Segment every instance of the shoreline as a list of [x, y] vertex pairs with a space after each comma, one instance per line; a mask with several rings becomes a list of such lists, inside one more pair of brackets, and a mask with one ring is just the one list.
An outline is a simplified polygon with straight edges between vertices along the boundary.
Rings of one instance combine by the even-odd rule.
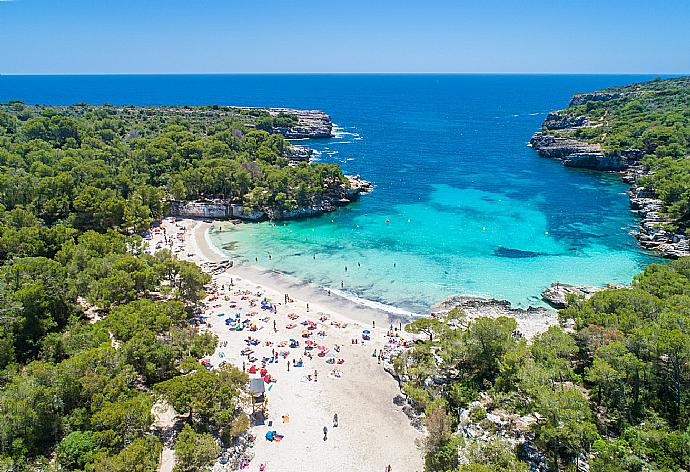
[[416, 313], [335, 289], [330, 289], [331, 295], [326, 295], [329, 289], [301, 280], [297, 277], [274, 270], [258, 268], [251, 265], [233, 260], [210, 240], [209, 230], [221, 220], [210, 223], [199, 221], [194, 232], [197, 248], [203, 252], [206, 257], [214, 257], [216, 262], [232, 260], [233, 266], [226, 269], [227, 273], [252, 281], [258, 285], [278, 288], [285, 293], [295, 293], [299, 298], [313, 300], [324, 309], [334, 311], [347, 311], [349, 320], [365, 324], [374, 321], [382, 325], [395, 325], [402, 326], [420, 317], [429, 316], [437, 312], [440, 305], [449, 309], [455, 306], [464, 310], [470, 319], [485, 316], [495, 318], [501, 316], [508, 316], [516, 319], [520, 331], [529, 339], [558, 323], [556, 310], [546, 302], [544, 306], [515, 307], [508, 301], [478, 295], [454, 295], [430, 305], [425, 313]]
[[314, 301], [314, 306], [318, 306], [327, 311], [346, 311], [351, 321], [369, 324], [373, 319], [381, 325], [407, 323], [424, 314], [415, 313], [378, 302], [364, 299], [352, 294], [336, 289], [330, 289], [331, 295], [328, 295], [328, 290], [311, 283], [303, 281], [297, 277], [277, 271], [259, 268], [234, 260], [211, 242], [209, 234], [209, 230], [216, 222], [212, 224], [199, 220], [192, 231], [195, 247], [209, 261], [215, 263], [233, 260], [233, 265], [224, 270], [228, 274], [233, 275], [262, 286], [267, 286], [283, 293], [289, 293], [300, 299], [306, 299]]
[[[372, 309], [359, 309], [347, 299], [317, 291], [303, 283], [297, 283], [241, 265], [229, 268], [229, 259], [209, 242], [207, 235], [210, 224], [199, 220], [181, 219], [173, 223], [167, 218], [160, 226], [166, 232], [154, 231], [150, 245], [153, 250], [168, 247], [180, 258], [194, 262], [213, 277], [202, 305], [201, 329], [215, 334], [220, 340], [215, 352], [204, 360], [211, 368], [229, 363], [241, 369], [265, 366], [272, 379], [266, 384], [268, 403], [266, 420], [253, 423], [248, 432], [255, 437], [253, 445], [238, 457], [233, 455], [232, 448], [221, 455], [213, 470], [218, 472], [233, 470], [259, 471], [263, 464], [267, 471], [289, 470], [346, 470], [366, 472], [383, 469], [390, 464], [395, 472], [422, 472], [422, 458], [415, 444], [424, 431], [416, 429], [395, 399], [401, 395], [398, 383], [385, 369], [386, 363], [377, 356], [396, 348], [411, 336], [399, 331], [403, 319], [397, 322], [394, 336], [390, 314]], [[321, 346], [317, 349], [303, 351], [304, 327], [298, 324], [313, 320], [315, 328], [309, 337]], [[240, 331], [230, 328], [226, 320], [234, 317], [246, 317], [247, 328]], [[268, 441], [265, 436], [270, 430], [286, 437], [280, 442]], [[290, 349], [285, 344], [290, 337], [300, 341], [300, 348]], [[285, 366], [298, 358], [305, 367]], [[270, 311], [261, 306], [267, 300], [274, 308]], [[362, 337], [363, 330], [370, 330], [370, 340]], [[332, 421], [335, 413], [339, 419], [337, 428]], [[279, 353], [278, 361], [265, 362]], [[328, 430], [327, 441], [322, 431], [326, 426]], [[257, 344], [246, 344], [251, 339], [258, 340]], [[261, 379], [258, 372], [249, 377]], [[283, 299], [288, 292], [290, 301]], [[248, 347], [253, 354], [247, 355]]]

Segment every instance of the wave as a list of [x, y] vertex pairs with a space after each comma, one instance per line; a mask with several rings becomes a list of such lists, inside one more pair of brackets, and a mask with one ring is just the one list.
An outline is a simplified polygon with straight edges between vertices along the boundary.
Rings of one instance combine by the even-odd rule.
[[[346, 131], [341, 127], [334, 123], [332, 129], [332, 134], [334, 138], [341, 139], [346, 136], [351, 136], [357, 139], [361, 139], [360, 134], [355, 132]], [[338, 144], [343, 144], [350, 143], [348, 142], [340, 143]]]
[[353, 293], [337, 289], [330, 289], [332, 293], [356, 304], [366, 306], [366, 307], [382, 311], [392, 314], [413, 317], [419, 317], [424, 315], [416, 313], [381, 302], [368, 299], [359, 296]]

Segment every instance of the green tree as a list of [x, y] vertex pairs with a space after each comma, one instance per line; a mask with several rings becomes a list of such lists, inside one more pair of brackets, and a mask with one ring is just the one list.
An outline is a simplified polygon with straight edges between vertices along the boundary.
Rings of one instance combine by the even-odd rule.
[[200, 434], [195, 432], [189, 425], [185, 425], [184, 429], [179, 433], [174, 446], [176, 461], [174, 472], [192, 472], [208, 470], [220, 453], [220, 446], [210, 434]]

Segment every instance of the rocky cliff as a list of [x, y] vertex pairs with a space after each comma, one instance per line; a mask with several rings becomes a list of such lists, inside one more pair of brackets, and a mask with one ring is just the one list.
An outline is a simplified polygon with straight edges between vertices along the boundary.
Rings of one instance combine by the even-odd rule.
[[318, 110], [301, 110], [286, 108], [270, 108], [266, 110], [273, 116], [281, 114], [285, 114], [297, 117], [297, 124], [289, 127], [281, 128], [275, 128], [274, 131], [283, 134], [286, 138], [291, 139], [320, 138], [328, 138], [333, 137], [332, 131], [333, 125], [330, 116], [323, 112]]
[[[542, 130], [534, 134], [529, 144], [543, 157], [561, 160], [567, 166], [619, 173], [625, 182], [631, 185], [629, 192], [631, 207], [641, 218], [639, 232], [633, 233], [643, 248], [655, 251], [663, 257], [675, 258], [690, 255], [690, 243], [685, 235], [666, 230], [671, 222], [663, 215], [663, 204], [650, 190], [637, 185], [637, 179], [650, 171], [641, 163], [645, 152], [640, 149], [628, 149], [611, 152], [596, 143], [590, 143], [577, 137], [579, 131], [591, 127], [602, 126], [601, 123], [591, 123], [587, 117], [561, 111], [549, 113], [542, 126]], [[600, 92], [575, 95], [570, 102], [569, 108], [585, 105], [590, 101], [604, 101], [618, 99], [634, 93]]]
[[332, 189], [324, 193], [309, 206], [299, 207], [293, 210], [269, 209], [253, 209], [239, 203], [216, 199], [212, 199], [189, 202], [174, 201], [171, 206], [170, 215], [175, 216], [192, 218], [235, 219], [247, 221], [280, 220], [305, 218], [333, 211], [340, 207], [358, 200], [361, 195], [372, 190], [372, 184], [357, 176], [346, 176], [349, 183], [336, 189]]

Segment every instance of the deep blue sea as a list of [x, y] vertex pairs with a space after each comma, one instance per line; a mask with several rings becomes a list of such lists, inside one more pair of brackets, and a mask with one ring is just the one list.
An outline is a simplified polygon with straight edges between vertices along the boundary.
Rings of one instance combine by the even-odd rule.
[[234, 226], [232, 231], [214, 232], [211, 239], [232, 254], [260, 267], [278, 270], [325, 287], [342, 289], [352, 295], [419, 312], [438, 300], [456, 293], [499, 297], [521, 306], [539, 304], [539, 292], [553, 282], [588, 284], [625, 283], [653, 258], [641, 251], [628, 233], [637, 223], [630, 211], [625, 186], [613, 175], [565, 168], [558, 162], [541, 158], [526, 145], [549, 111], [565, 107], [573, 93], [647, 80], [647, 76], [471, 75], [156, 75], [146, 76], [0, 76], [0, 101], [19, 99], [30, 103], [69, 104], [80, 102], [146, 105], [162, 104], [272, 106], [320, 109], [330, 114], [337, 127], [336, 138], [301, 142], [318, 150], [319, 161], [339, 163], [347, 173], [359, 174], [376, 185], [374, 192], [363, 197], [360, 202], [319, 218], [278, 224], [265, 223]]

